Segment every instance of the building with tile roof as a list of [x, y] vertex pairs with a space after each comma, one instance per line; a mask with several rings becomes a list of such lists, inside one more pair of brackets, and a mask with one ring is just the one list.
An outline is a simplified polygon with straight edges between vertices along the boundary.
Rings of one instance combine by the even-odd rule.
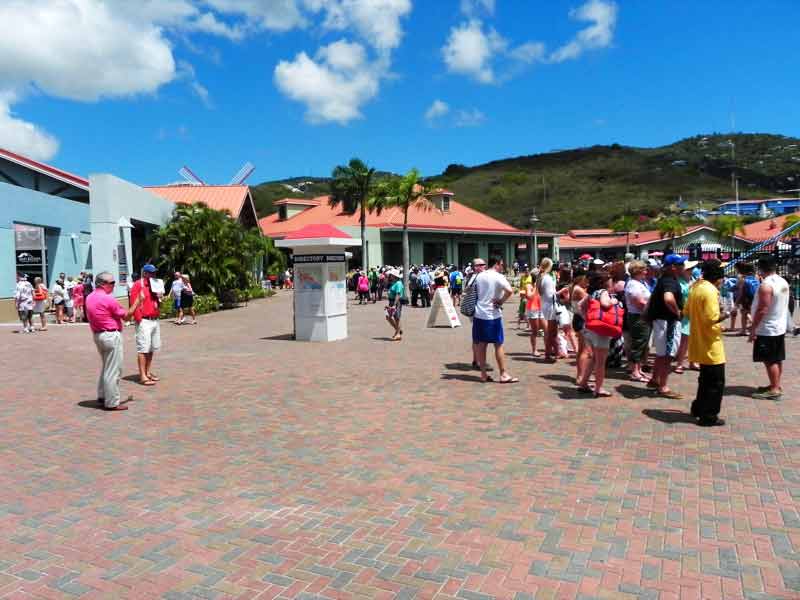
[[144, 186], [148, 191], [174, 203], [184, 203], [188, 204], [203, 203], [211, 208], [222, 211], [226, 211], [246, 227], [258, 227], [257, 215], [249, 186], [245, 185], [212, 185], [174, 184], [165, 186]]
[[616, 233], [609, 229], [596, 229], [572, 230], [558, 239], [562, 260], [569, 261], [576, 259], [583, 254], [589, 254], [596, 258], [609, 259], [622, 258], [628, 245], [631, 253], [640, 258], [647, 258], [652, 252], [663, 252], [670, 246], [679, 253], [688, 255], [688, 249], [691, 244], [700, 244], [703, 253], [711, 257], [718, 249], [723, 252], [740, 251], [752, 245], [745, 235], [734, 237], [732, 249], [730, 240], [721, 240], [712, 227], [705, 225], [688, 226], [686, 232], [673, 240], [662, 237], [660, 231], [654, 230], [631, 232], [629, 236], [624, 233]]
[[[446, 190], [435, 190], [428, 196], [432, 207], [427, 209], [419, 205], [412, 206], [408, 213], [410, 260], [411, 264], [432, 264], [441, 263], [464, 265], [477, 256], [501, 255], [507, 261], [530, 262], [530, 241], [532, 232], [518, 229], [456, 201], [453, 192]], [[329, 196], [322, 196], [310, 200], [288, 198], [274, 203], [278, 211], [259, 220], [262, 233], [276, 239], [282, 239], [292, 232], [308, 225], [326, 224], [337, 228], [356, 238], [360, 238], [360, 212], [351, 213], [329, 205]], [[403, 212], [396, 207], [380, 213], [367, 213], [366, 231], [369, 265], [399, 265], [402, 261], [401, 243], [403, 224]], [[558, 258], [558, 235], [550, 232], [537, 232], [541, 257], [549, 255]], [[354, 249], [354, 265], [361, 262], [360, 249]]]

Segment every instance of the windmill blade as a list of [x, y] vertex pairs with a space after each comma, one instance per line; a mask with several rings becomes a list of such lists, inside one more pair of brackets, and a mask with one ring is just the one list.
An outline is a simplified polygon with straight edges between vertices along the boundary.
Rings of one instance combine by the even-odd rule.
[[205, 185], [205, 182], [198, 177], [191, 169], [184, 165], [178, 172], [187, 182], [193, 184], [198, 185]]
[[246, 162], [234, 176], [230, 181], [229, 185], [239, 185], [243, 183], [252, 173], [255, 169], [254, 165], [250, 162]]

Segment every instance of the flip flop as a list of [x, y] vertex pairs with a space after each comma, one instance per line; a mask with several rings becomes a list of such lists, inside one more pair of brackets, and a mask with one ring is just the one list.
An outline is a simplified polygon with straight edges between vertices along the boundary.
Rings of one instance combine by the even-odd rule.
[[148, 374], [148, 377], [151, 381], [156, 382], [160, 381], [160, 378], [151, 374]]
[[659, 392], [659, 396], [668, 399], [681, 400], [685, 397], [681, 394], [672, 390], [668, 390], [663, 392]]
[[121, 404], [115, 407], [105, 407], [104, 410], [107, 411], [122, 411], [127, 410], [130, 408], [126, 405]]
[[595, 398], [606, 397], [610, 397], [614, 394], [605, 390], [600, 390], [596, 392], [595, 391], [594, 396]]
[[500, 378], [499, 383], [504, 384], [509, 384], [518, 383], [519, 379], [515, 377], [512, 377], [504, 380]]
[[141, 381], [142, 380], [139, 381], [140, 385], [147, 386], [152, 386], [156, 385], [156, 382], [148, 379], [149, 380]]

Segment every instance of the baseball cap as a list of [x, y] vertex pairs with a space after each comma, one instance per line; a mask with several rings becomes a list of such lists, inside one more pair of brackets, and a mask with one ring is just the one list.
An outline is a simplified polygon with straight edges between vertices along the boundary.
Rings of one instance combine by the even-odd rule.
[[668, 266], [673, 266], [682, 265], [686, 262], [685, 258], [679, 255], [673, 254], [668, 254], [664, 259], [664, 264]]
[[605, 261], [604, 261], [601, 259], [597, 258], [592, 261], [592, 264], [600, 266], [605, 265]]
[[157, 269], [154, 265], [147, 263], [149, 264], [145, 264], [142, 268], [142, 271], [148, 273], [156, 273]]

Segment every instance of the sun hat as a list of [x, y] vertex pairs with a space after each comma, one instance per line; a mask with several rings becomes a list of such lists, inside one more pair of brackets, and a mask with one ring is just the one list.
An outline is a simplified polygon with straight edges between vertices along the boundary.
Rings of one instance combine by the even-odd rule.
[[400, 278], [400, 274], [398, 270], [393, 268], [390, 268], [386, 273], [387, 275], [392, 276], [398, 278]]

